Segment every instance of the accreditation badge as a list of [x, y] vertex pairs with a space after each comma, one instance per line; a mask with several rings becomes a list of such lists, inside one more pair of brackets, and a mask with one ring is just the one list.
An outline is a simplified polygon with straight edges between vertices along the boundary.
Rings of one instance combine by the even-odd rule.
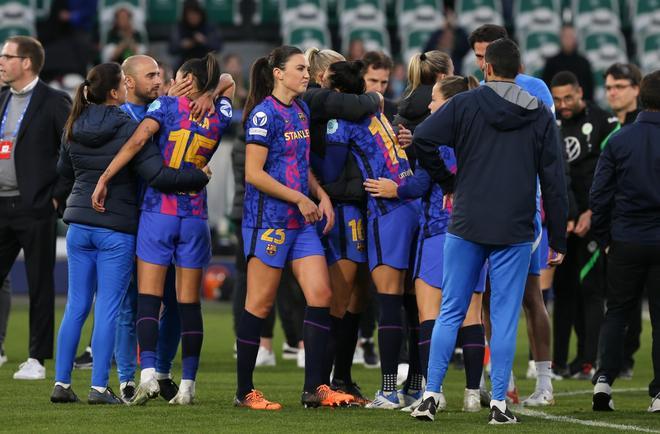
[[0, 141], [0, 160], [7, 160], [11, 158], [13, 146], [13, 142], [9, 140], [4, 140]]

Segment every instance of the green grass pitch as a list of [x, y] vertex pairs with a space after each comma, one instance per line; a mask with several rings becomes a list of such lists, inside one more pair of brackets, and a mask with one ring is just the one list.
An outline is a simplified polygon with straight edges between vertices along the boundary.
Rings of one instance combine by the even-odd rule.
[[[299, 403], [303, 372], [295, 367], [295, 362], [279, 360], [274, 368], [257, 368], [254, 383], [271, 399], [280, 401], [285, 407], [281, 412], [267, 413], [233, 408], [232, 403], [235, 385], [235, 361], [232, 356], [233, 335], [230, 308], [228, 304], [204, 303], [205, 338], [197, 384], [197, 404], [189, 407], [170, 406], [162, 399], [151, 401], [144, 407], [123, 407], [90, 406], [85, 403], [70, 405], [53, 405], [49, 401], [54, 375], [54, 361], [47, 361], [47, 381], [16, 381], [11, 378], [16, 366], [27, 357], [28, 311], [25, 299], [16, 298], [12, 311], [5, 348], [10, 361], [0, 368], [0, 432], [161, 432], [249, 432], [253, 433], [288, 432], [420, 432], [425, 431], [470, 433], [482, 431], [543, 432], [660, 432], [660, 414], [650, 414], [645, 411], [649, 404], [646, 388], [652, 374], [650, 355], [650, 323], [645, 320], [642, 347], [636, 356], [637, 363], [633, 380], [616, 382], [614, 398], [617, 412], [604, 414], [591, 412], [591, 384], [586, 381], [566, 380], [555, 383], [556, 403], [555, 407], [538, 409], [542, 414], [520, 415], [522, 423], [516, 426], [494, 427], [487, 425], [487, 410], [472, 415], [461, 412], [464, 383], [464, 372], [451, 369], [444, 387], [448, 402], [448, 411], [437, 415], [434, 423], [420, 422], [401, 412], [359, 409], [303, 409]], [[521, 322], [515, 366], [521, 398], [532, 392], [535, 382], [524, 379], [527, 363], [527, 344], [523, 320]], [[359, 366], [354, 369], [354, 377], [365, 393], [372, 395], [379, 386], [380, 370], [369, 370]], [[76, 371], [73, 376], [73, 388], [84, 403], [88, 390], [91, 371]], [[61, 321], [63, 299], [58, 299], [56, 326]], [[116, 372], [112, 369], [110, 386], [118, 391]], [[275, 348], [281, 348], [281, 329], [277, 326]], [[83, 334], [81, 349], [89, 338], [89, 320]], [[174, 376], [178, 379], [180, 362], [176, 359]], [[617, 394], [616, 389], [626, 389]]]

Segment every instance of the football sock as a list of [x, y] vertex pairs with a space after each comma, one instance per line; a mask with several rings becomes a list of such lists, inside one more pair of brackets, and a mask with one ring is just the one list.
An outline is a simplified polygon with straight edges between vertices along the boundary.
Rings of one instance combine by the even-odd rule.
[[431, 339], [433, 328], [435, 324], [435, 320], [425, 320], [420, 325], [419, 339], [418, 348], [419, 346], [420, 370], [424, 377], [427, 377], [429, 356], [430, 351]]
[[396, 390], [396, 378], [397, 374], [399, 353], [403, 336], [402, 329], [402, 320], [401, 309], [403, 296], [399, 295], [382, 294], [378, 294], [380, 310], [378, 332], [378, 340], [381, 360], [382, 388], [382, 392], [390, 392]]
[[179, 303], [179, 311], [181, 323], [181, 339], [182, 361], [182, 380], [195, 380], [198, 368], [203, 338], [203, 323], [200, 302], [195, 303]]
[[353, 361], [353, 357], [358, 339], [358, 333], [361, 315], [347, 311], [339, 324], [337, 339], [334, 378], [341, 380], [347, 384], [352, 384], [351, 368]]
[[550, 361], [539, 361], [535, 362], [537, 374], [536, 385], [536, 390], [544, 390], [553, 391], [553, 387], [551, 379], [552, 373], [552, 368], [551, 370], [552, 362]]
[[406, 312], [406, 316], [408, 323], [408, 348], [409, 368], [408, 375], [404, 389], [407, 391], [418, 391], [422, 389], [423, 381], [423, 372], [421, 368], [419, 353], [419, 337], [420, 333], [419, 314], [415, 294], [404, 294], [404, 305]]
[[137, 313], [136, 328], [140, 352], [140, 364], [142, 369], [155, 368], [156, 362], [156, 355], [159, 327], [159, 316], [161, 305], [161, 297], [147, 294], [138, 294]]
[[482, 324], [477, 324], [460, 328], [458, 341], [462, 344], [466, 378], [466, 389], [479, 389], [480, 380], [483, 368], [484, 353], [485, 347], [484, 342], [484, 330]]
[[330, 384], [330, 378], [336, 354], [338, 342], [338, 334], [341, 320], [341, 318], [330, 315], [330, 330], [328, 334], [328, 341], [325, 351], [323, 365], [322, 380], [321, 384]]
[[256, 317], [246, 310], [244, 310], [238, 324], [236, 341], [237, 353], [237, 389], [236, 398], [243, 399], [254, 387], [252, 378], [260, 342], [260, 334], [264, 319]]
[[305, 378], [304, 391], [315, 393], [316, 388], [323, 383], [323, 367], [324, 357], [328, 343], [331, 325], [331, 321], [328, 307], [314, 307], [306, 306], [303, 324], [303, 336], [305, 352]]

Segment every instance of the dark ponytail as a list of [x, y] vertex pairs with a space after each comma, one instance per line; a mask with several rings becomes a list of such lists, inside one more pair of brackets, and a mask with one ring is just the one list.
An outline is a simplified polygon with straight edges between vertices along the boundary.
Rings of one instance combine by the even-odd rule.
[[197, 58], [191, 59], [185, 62], [178, 70], [183, 74], [191, 74], [196, 82], [198, 90], [204, 93], [216, 89], [220, 76], [220, 67], [216, 58], [213, 53], [209, 53], [201, 59]]
[[304, 54], [298, 47], [284, 45], [276, 48], [266, 57], [257, 58], [252, 65], [250, 72], [250, 85], [244, 109], [242, 122], [245, 123], [254, 107], [273, 92], [274, 84], [273, 71], [275, 68], [284, 69], [286, 63], [292, 55]]
[[91, 104], [102, 104], [106, 102], [109, 92], [114, 89], [118, 89], [121, 83], [122, 75], [122, 70], [120, 65], [116, 63], [103, 63], [92, 68], [89, 72], [85, 81], [78, 86], [74, 99], [72, 109], [64, 127], [66, 141], [72, 136], [73, 125], [80, 116], [86, 107]]
[[328, 67], [330, 87], [338, 90], [343, 93], [354, 94], [363, 94], [366, 86], [362, 73], [366, 68], [364, 62], [358, 60], [356, 61], [351, 61], [335, 62]]

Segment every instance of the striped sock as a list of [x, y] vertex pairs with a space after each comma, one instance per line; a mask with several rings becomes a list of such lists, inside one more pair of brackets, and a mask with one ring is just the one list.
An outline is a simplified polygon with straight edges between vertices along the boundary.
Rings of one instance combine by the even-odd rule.
[[182, 368], [182, 380], [195, 380], [196, 378], [203, 339], [203, 323], [200, 302], [195, 303], [179, 303], [179, 310], [181, 325]]
[[236, 340], [237, 354], [237, 390], [236, 397], [241, 400], [254, 388], [253, 381], [253, 374], [260, 342], [260, 335], [264, 319], [257, 317], [246, 310], [245, 309], [239, 321]]
[[140, 364], [142, 369], [155, 368], [156, 364], [156, 355], [159, 327], [159, 316], [161, 304], [161, 297], [152, 295], [142, 294], [138, 294], [136, 329], [140, 351]]
[[306, 306], [303, 327], [303, 336], [305, 352], [305, 378], [304, 391], [313, 393], [323, 382], [324, 357], [328, 343], [331, 326], [331, 322], [329, 308], [325, 307], [314, 307]]
[[401, 311], [403, 296], [399, 295], [382, 294], [378, 294], [380, 310], [378, 333], [378, 340], [381, 359], [382, 387], [382, 392], [390, 392], [396, 390], [396, 379], [398, 364], [399, 353], [403, 336], [402, 318]]
[[425, 378], [426, 378], [428, 370], [428, 365], [431, 341], [432, 332], [435, 324], [435, 320], [427, 320], [420, 323], [419, 341], [418, 345], [419, 349], [420, 359], [420, 369]]
[[485, 348], [484, 331], [482, 324], [478, 324], [459, 328], [458, 341], [462, 345], [465, 368], [466, 384], [466, 389], [479, 389], [479, 385], [483, 368], [484, 352]]

